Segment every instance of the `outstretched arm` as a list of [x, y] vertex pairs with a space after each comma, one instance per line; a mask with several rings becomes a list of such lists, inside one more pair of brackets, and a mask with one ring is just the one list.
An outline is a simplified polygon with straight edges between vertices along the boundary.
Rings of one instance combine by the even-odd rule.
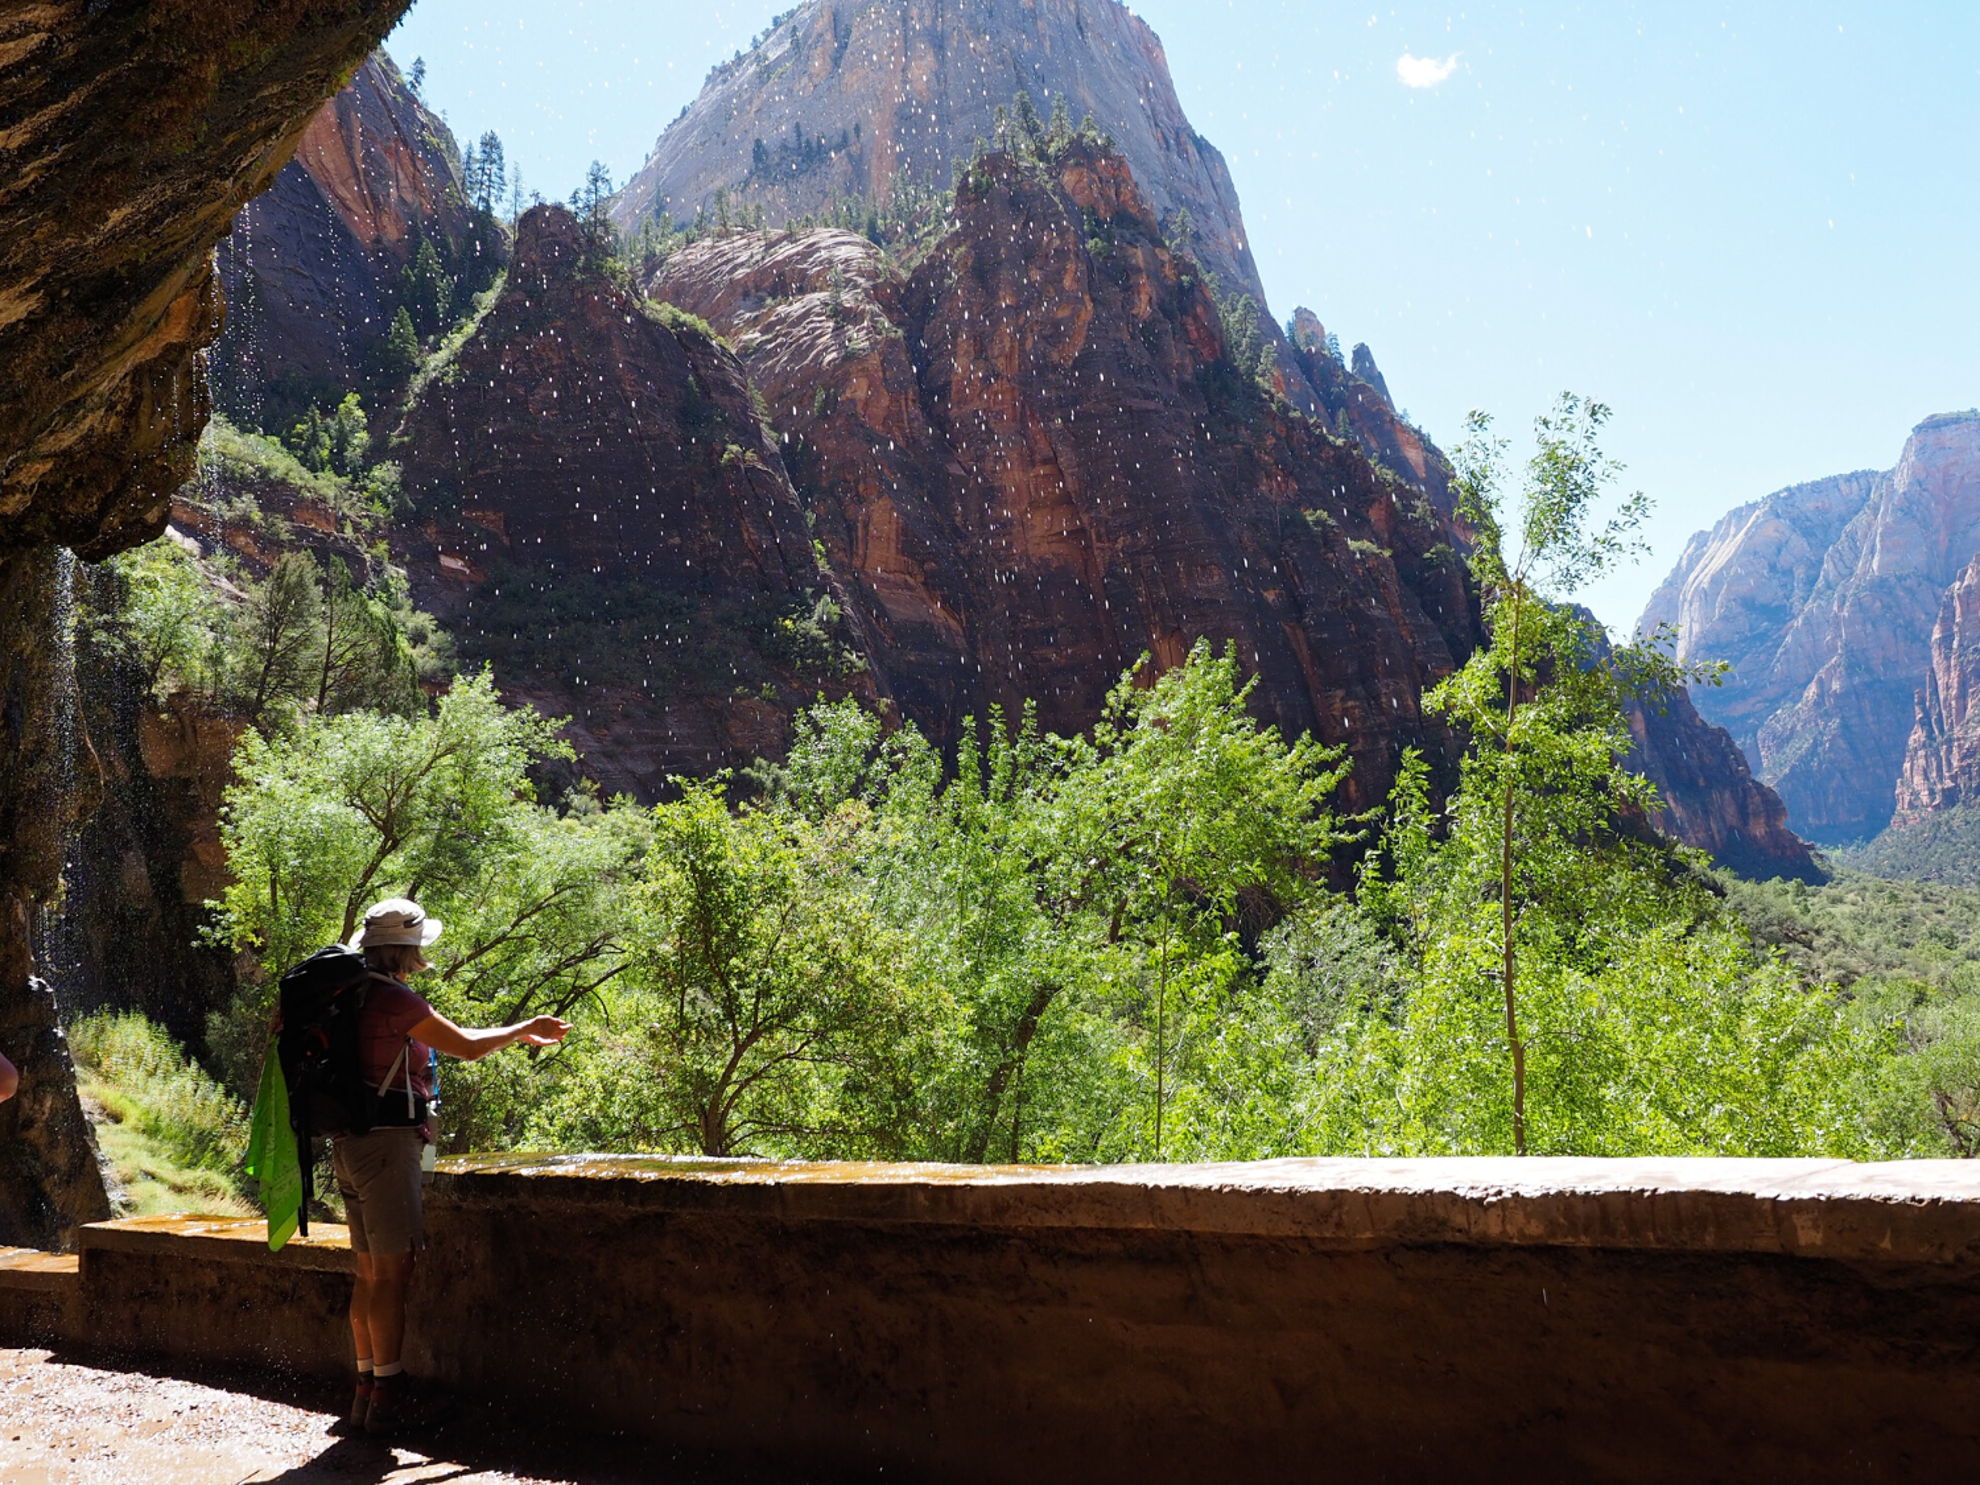
[[4, 1055], [0, 1055], [0, 1102], [4, 1102], [13, 1097], [17, 1091], [20, 1078], [15, 1067]]
[[441, 1052], [466, 1061], [474, 1061], [512, 1044], [547, 1046], [561, 1041], [570, 1031], [570, 1023], [553, 1016], [540, 1016], [528, 1022], [500, 1028], [464, 1029], [436, 1012], [412, 1028], [409, 1035]]

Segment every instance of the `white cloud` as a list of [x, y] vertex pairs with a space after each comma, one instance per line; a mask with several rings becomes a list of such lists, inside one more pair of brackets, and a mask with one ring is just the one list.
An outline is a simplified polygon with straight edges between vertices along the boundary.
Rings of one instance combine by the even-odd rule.
[[1448, 79], [1456, 69], [1458, 57], [1456, 53], [1444, 59], [1420, 58], [1405, 52], [1396, 63], [1397, 75], [1404, 85], [1411, 88], [1433, 88]]

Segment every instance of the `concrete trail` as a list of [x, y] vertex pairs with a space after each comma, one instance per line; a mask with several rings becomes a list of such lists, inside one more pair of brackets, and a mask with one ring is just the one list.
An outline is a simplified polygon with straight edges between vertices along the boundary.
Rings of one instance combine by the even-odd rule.
[[[682, 1478], [677, 1460], [743, 1463], [774, 1478], [903, 1478], [952, 1485], [1194, 1485], [1203, 1480], [1313, 1477], [1441, 1485], [1448, 1481], [1967, 1480], [1980, 1456], [1980, 1161], [1861, 1165], [1829, 1160], [1289, 1160], [1227, 1165], [1036, 1169], [516, 1155], [443, 1161], [426, 1203], [430, 1248], [417, 1269], [405, 1362], [483, 1410], [441, 1437], [446, 1450], [475, 1450], [455, 1468], [574, 1478], [582, 1450], [514, 1452], [549, 1421], [578, 1443], [621, 1440], [645, 1478]], [[55, 1345], [61, 1358], [141, 1358], [178, 1377], [315, 1378], [329, 1410], [349, 1371], [347, 1233], [329, 1225], [271, 1255], [261, 1221], [159, 1217], [84, 1226], [76, 1253], [0, 1252], [0, 1345]], [[367, 1483], [391, 1478], [372, 1455]]]

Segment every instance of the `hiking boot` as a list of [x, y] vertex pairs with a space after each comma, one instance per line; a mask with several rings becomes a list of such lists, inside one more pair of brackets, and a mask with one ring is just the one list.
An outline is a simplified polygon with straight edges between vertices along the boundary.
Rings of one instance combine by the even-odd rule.
[[373, 1437], [393, 1437], [431, 1428], [443, 1421], [447, 1411], [446, 1400], [425, 1384], [413, 1384], [405, 1374], [374, 1383], [362, 1432]]
[[346, 1415], [340, 1418], [330, 1426], [329, 1432], [338, 1436], [344, 1436], [364, 1433], [367, 1424], [370, 1402], [374, 1389], [371, 1379], [367, 1372], [357, 1384], [353, 1401]]

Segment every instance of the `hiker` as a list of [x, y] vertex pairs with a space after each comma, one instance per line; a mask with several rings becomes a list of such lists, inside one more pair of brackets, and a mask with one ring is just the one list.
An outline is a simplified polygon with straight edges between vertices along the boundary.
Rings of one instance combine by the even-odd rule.
[[[409, 1286], [418, 1250], [424, 1246], [422, 1219], [423, 1154], [433, 1138], [429, 1122], [336, 1137], [331, 1148], [334, 1174], [345, 1204], [357, 1272], [350, 1312], [358, 1369], [357, 1395], [340, 1431], [386, 1434], [405, 1421], [406, 1405], [401, 1357]], [[411, 977], [432, 968], [421, 951], [439, 939], [443, 925], [409, 899], [389, 899], [372, 907], [350, 945], [361, 950], [373, 976], [358, 1023], [359, 1061], [368, 1084], [391, 1093], [381, 1100], [381, 1111], [391, 1111], [403, 1086], [408, 1110], [421, 1113], [435, 1096], [433, 1072], [436, 1051], [471, 1062], [512, 1044], [547, 1046], [563, 1040], [570, 1023], [550, 1015], [502, 1028], [467, 1030], [441, 1015], [407, 985]]]
[[0, 1104], [12, 1098], [18, 1090], [19, 1076], [17, 1069], [4, 1055], [0, 1053]]

